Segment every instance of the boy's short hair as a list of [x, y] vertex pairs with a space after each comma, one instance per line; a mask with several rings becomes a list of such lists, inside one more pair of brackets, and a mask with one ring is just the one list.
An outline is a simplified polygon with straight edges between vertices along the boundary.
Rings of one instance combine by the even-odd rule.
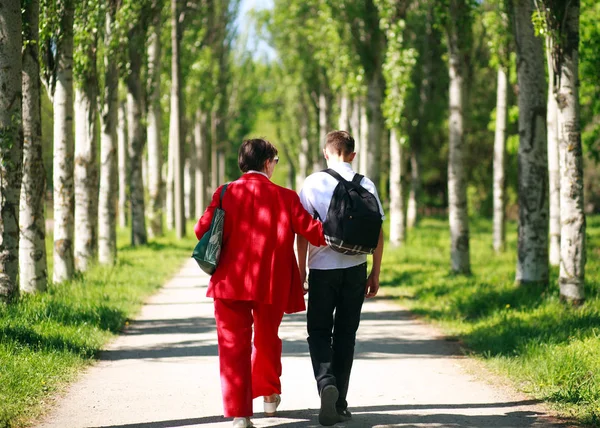
[[348, 132], [339, 130], [329, 132], [326, 136], [325, 148], [328, 148], [338, 154], [348, 155], [354, 152], [355, 146], [355, 142], [352, 136]]
[[265, 163], [268, 160], [274, 159], [278, 152], [274, 145], [262, 138], [252, 139], [244, 140], [238, 151], [238, 165], [241, 171], [245, 173], [251, 170], [258, 171], [262, 171]]

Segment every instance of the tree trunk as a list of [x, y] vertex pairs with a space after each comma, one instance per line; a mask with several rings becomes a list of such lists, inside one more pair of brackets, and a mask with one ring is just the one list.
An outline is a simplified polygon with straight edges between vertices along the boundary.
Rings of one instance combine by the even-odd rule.
[[518, 155], [519, 187], [518, 191], [519, 205], [518, 256], [516, 274], [516, 281], [520, 283], [548, 282], [548, 177], [545, 78], [543, 41], [535, 35], [531, 18], [533, 11], [533, 0], [515, 0], [515, 22], [517, 53], [517, 70], [519, 89], [518, 99], [519, 115], [519, 132], [520, 138]]
[[127, 225], [127, 212], [128, 214], [127, 194], [128, 170], [127, 172], [128, 156], [128, 130], [126, 100], [121, 100], [119, 103], [117, 136], [118, 142], [118, 200], [119, 226], [124, 229]]
[[145, 221], [144, 194], [142, 171], [142, 161], [145, 139], [142, 123], [143, 102], [142, 97], [141, 69], [142, 53], [144, 46], [144, 33], [139, 23], [129, 33], [129, 57], [130, 69], [127, 78], [127, 96], [128, 128], [129, 180], [130, 201], [131, 209], [131, 242], [133, 246], [147, 244], [147, 234]]
[[184, 113], [181, 82], [180, 53], [180, 27], [178, 21], [177, 0], [171, 0], [171, 16], [172, 20], [171, 39], [172, 52], [171, 75], [171, 101], [169, 143], [173, 148], [174, 193], [174, 207], [176, 236], [180, 239], [184, 237], [186, 233], [185, 229], [184, 202], [184, 185], [183, 181], [184, 175], [182, 120]]
[[461, 28], [461, 22], [468, 12], [466, 11], [468, 7], [464, 0], [460, 0], [450, 3], [450, 12], [448, 32], [449, 74], [450, 79], [449, 92], [449, 146], [448, 181], [449, 218], [451, 241], [451, 266], [453, 273], [470, 274], [470, 263], [469, 232], [466, 172], [466, 166], [464, 160], [464, 138], [463, 133], [464, 90], [464, 74], [466, 67], [462, 45], [463, 32], [468, 30]]
[[363, 98], [362, 104], [360, 106], [360, 139], [359, 166], [359, 173], [362, 175], [368, 175], [369, 140], [369, 121], [367, 113], [367, 107], [366, 103]]
[[507, 107], [508, 86], [506, 70], [502, 65], [498, 67], [497, 76], [497, 98], [494, 149], [493, 178], [493, 247], [496, 252], [504, 251], [505, 247], [505, 158], [506, 149], [505, 147], [506, 137]]
[[[194, 199], [195, 197], [195, 192], [194, 188], [195, 176], [194, 159], [188, 158], [185, 159], [184, 168], [184, 197], [185, 219], [192, 219], [195, 203]], [[189, 156], [192, 156], [191, 151]]]
[[308, 118], [306, 114], [300, 114], [300, 146], [298, 162], [298, 170], [296, 176], [296, 189], [301, 189], [306, 178], [308, 174], [308, 153], [310, 153], [310, 144], [308, 134]]
[[349, 117], [350, 101], [348, 95], [343, 91], [340, 100], [340, 113], [338, 125], [338, 130], [344, 130], [349, 132]]
[[82, 272], [86, 272], [96, 256], [97, 242], [98, 199], [98, 174], [96, 162], [97, 144], [96, 138], [97, 134], [97, 81], [95, 77], [86, 76], [81, 88], [76, 89], [75, 94], [75, 165], [74, 172], [75, 194], [75, 240], [74, 244], [75, 260], [75, 268]]
[[218, 182], [221, 184], [225, 183], [225, 179], [226, 175], [225, 170], [225, 155], [224, 151], [220, 150], [218, 152], [218, 172], [219, 170], [218, 178]]
[[148, 86], [149, 90], [148, 98], [148, 182], [149, 204], [148, 208], [149, 236], [154, 237], [163, 236], [163, 224], [162, 177], [161, 173], [162, 165], [161, 124], [160, 85], [161, 57], [160, 31], [161, 25], [160, 14], [158, 14], [153, 24], [148, 49]]
[[74, 1], [68, 1], [63, 4], [60, 14], [60, 28], [62, 33], [56, 48], [56, 85], [53, 98], [54, 114], [54, 152], [53, 163], [54, 237], [53, 280], [56, 284], [69, 279], [73, 276], [74, 270], [73, 238], [74, 234], [74, 198], [73, 169], [74, 147], [73, 122], [73, 35]]
[[363, 152], [366, 156], [366, 175], [374, 182], [376, 187], [380, 189], [380, 163], [382, 151], [381, 146], [383, 127], [383, 117], [381, 107], [383, 95], [383, 78], [380, 70], [375, 72], [372, 79], [368, 82], [367, 95], [367, 116], [369, 120], [368, 124], [367, 147], [363, 148]]
[[[117, 149], [118, 145], [117, 130], [119, 104], [118, 97], [118, 87], [119, 81], [117, 65], [107, 53], [104, 58], [105, 70], [105, 80], [101, 119], [101, 136], [100, 159], [101, 164], [100, 171], [98, 231], [98, 255], [99, 263], [111, 265], [115, 264], [117, 254], [116, 229], [117, 187]], [[113, 2], [106, 14], [106, 24], [105, 45], [110, 46], [114, 33], [116, 7]]]
[[175, 215], [174, 192], [174, 157], [173, 146], [171, 142], [171, 138], [169, 138], [168, 149], [167, 169], [166, 188], [166, 216], [167, 228], [171, 230], [175, 229]]
[[219, 185], [218, 164], [218, 152], [217, 145], [218, 141], [217, 132], [217, 117], [216, 112], [213, 111], [211, 115], [211, 193], [217, 189]]
[[356, 155], [352, 163], [353, 170], [358, 172], [359, 168], [359, 164], [361, 148], [360, 119], [360, 104], [357, 97], [352, 102], [351, 106], [352, 106], [350, 118], [350, 123], [351, 133], [355, 141], [355, 151]]
[[402, 189], [402, 168], [403, 164], [402, 147], [397, 137], [396, 129], [390, 130], [390, 243], [394, 246], [399, 246], [403, 244], [405, 240], [404, 211], [404, 203]]
[[326, 137], [329, 130], [328, 123], [329, 107], [327, 98], [324, 93], [320, 93], [318, 99], [319, 115], [318, 113], [319, 135], [318, 149], [313, 160], [313, 171], [319, 171], [327, 167], [323, 154], [323, 150], [325, 146]]
[[29, 293], [46, 291], [47, 285], [47, 259], [45, 243], [45, 228], [44, 199], [46, 184], [46, 175], [42, 158], [41, 119], [41, 87], [38, 49], [39, 43], [39, 0], [33, 0], [26, 3], [23, 14], [23, 35], [26, 43], [23, 51], [22, 62], [23, 72], [22, 76], [23, 98], [23, 132], [24, 136], [23, 151], [23, 172], [21, 186], [19, 224], [20, 231], [19, 250], [19, 273], [20, 291]]
[[18, 293], [17, 279], [19, 268], [19, 208], [21, 188], [21, 170], [23, 158], [23, 129], [21, 121], [22, 113], [22, 59], [21, 55], [22, 43], [22, 19], [20, 2], [14, 0], [0, 6], [0, 89], [0, 148], [0, 301], [10, 301], [17, 297]]
[[561, 228], [560, 261], [560, 272], [559, 281], [561, 298], [580, 304], [584, 298], [584, 288], [586, 253], [586, 220], [583, 207], [584, 201], [583, 188], [583, 165], [579, 109], [579, 80], [578, 67], [579, 55], [578, 51], [579, 41], [579, 1], [571, 1], [566, 11], [564, 45], [562, 49], [563, 56], [560, 65], [557, 95], [558, 109], [560, 172], [561, 177], [560, 188]]
[[548, 71], [547, 125], [548, 157], [549, 193], [549, 211], [550, 215], [549, 230], [549, 261], [552, 266], [559, 266], [560, 262], [560, 231], [561, 227], [560, 212], [560, 182], [561, 176], [560, 172], [559, 159], [558, 122], [558, 108], [555, 91], [555, 82], [554, 69], [552, 63], [552, 42], [549, 36], [546, 39], [546, 47]]
[[420, 190], [421, 183], [420, 168], [419, 149], [414, 146], [411, 150], [410, 160], [411, 164], [411, 184], [408, 201], [407, 212], [407, 228], [411, 229], [416, 226], [418, 219], [418, 197]]
[[196, 112], [194, 133], [197, 167], [195, 170], [195, 187], [196, 195], [195, 200], [196, 204], [195, 209], [195, 215], [196, 219], [200, 218], [204, 212], [207, 206], [208, 165], [208, 139], [206, 134], [207, 119], [207, 115], [199, 109]]

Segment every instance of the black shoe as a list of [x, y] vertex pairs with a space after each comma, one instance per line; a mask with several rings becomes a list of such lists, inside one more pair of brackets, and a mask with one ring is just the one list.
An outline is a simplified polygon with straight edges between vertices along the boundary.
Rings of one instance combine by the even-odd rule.
[[322, 390], [320, 395], [321, 401], [321, 405], [319, 415], [319, 423], [324, 426], [331, 426], [338, 422], [339, 418], [335, 405], [337, 401], [339, 395], [339, 391], [335, 385], [326, 385]]
[[338, 421], [340, 422], [344, 422], [348, 421], [352, 419], [352, 415], [350, 411], [346, 409], [344, 410], [337, 410], [338, 416]]

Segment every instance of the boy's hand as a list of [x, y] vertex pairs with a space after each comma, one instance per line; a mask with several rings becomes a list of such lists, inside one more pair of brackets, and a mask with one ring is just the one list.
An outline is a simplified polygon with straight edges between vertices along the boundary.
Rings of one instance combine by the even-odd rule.
[[379, 287], [379, 275], [375, 274], [371, 272], [367, 279], [365, 294], [366, 298], [370, 298], [374, 297], [378, 293]]

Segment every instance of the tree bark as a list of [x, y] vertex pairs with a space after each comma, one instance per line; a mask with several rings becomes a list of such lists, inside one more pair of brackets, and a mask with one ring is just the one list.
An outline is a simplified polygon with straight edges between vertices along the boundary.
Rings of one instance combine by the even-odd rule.
[[19, 210], [23, 153], [22, 100], [22, 59], [21, 55], [22, 43], [22, 25], [21, 6], [19, 1], [13, 0], [0, 6], [0, 170], [0, 301], [10, 301], [18, 297], [18, 286], [17, 279], [19, 268]]
[[[195, 180], [195, 170], [194, 165], [195, 161], [189, 157], [185, 159], [184, 168], [184, 206], [185, 210], [184, 214], [186, 219], [192, 219], [195, 203], [194, 199], [195, 197], [195, 192], [194, 188]], [[189, 156], [192, 156], [191, 152]]]
[[143, 102], [142, 97], [141, 68], [142, 53], [144, 49], [144, 33], [141, 24], [137, 23], [129, 33], [129, 57], [130, 69], [127, 78], [127, 101], [128, 123], [129, 185], [131, 213], [131, 242], [133, 246], [147, 244], [147, 233], [145, 221], [144, 194], [142, 171], [142, 160], [145, 138], [142, 123]]
[[74, 169], [73, 162], [74, 154], [73, 113], [73, 36], [74, 4], [73, 0], [63, 1], [60, 13], [60, 35], [56, 49], [56, 84], [53, 97], [54, 115], [54, 158], [53, 162], [54, 236], [53, 281], [59, 283], [72, 278], [74, 271], [73, 239], [74, 235]]
[[586, 220], [583, 207], [584, 203], [583, 187], [583, 162], [579, 110], [579, 76], [578, 72], [579, 52], [579, 1], [570, 1], [566, 10], [564, 45], [561, 50], [563, 55], [560, 64], [557, 95], [559, 131], [560, 185], [561, 230], [559, 286], [561, 298], [580, 304], [584, 299], [584, 288], [586, 253]]
[[128, 201], [127, 193], [128, 173], [127, 167], [128, 163], [128, 136], [127, 109], [126, 100], [121, 100], [119, 103], [117, 132], [118, 146], [118, 208], [119, 226], [124, 229], [127, 225]]
[[344, 130], [349, 132], [349, 117], [350, 101], [348, 96], [344, 90], [340, 98], [340, 113], [338, 125], [338, 130]]
[[195, 170], [195, 186], [196, 196], [195, 217], [200, 218], [204, 212], [207, 206], [208, 168], [208, 139], [206, 130], [207, 122], [207, 115], [199, 109], [196, 112], [194, 134], [195, 145], [197, 165], [198, 166]]
[[[118, 95], [118, 86], [119, 82], [117, 65], [108, 54], [104, 57], [105, 71], [105, 81], [102, 108], [101, 121], [100, 174], [98, 222], [98, 259], [100, 264], [115, 265], [117, 255], [116, 234], [116, 212], [118, 200], [117, 195], [117, 154], [118, 142], [117, 131], [119, 104]], [[113, 0], [109, 6], [110, 10], [106, 14], [106, 24], [105, 45], [109, 47], [114, 36], [114, 24], [116, 10], [115, 1]]]
[[505, 247], [505, 167], [507, 107], [508, 86], [506, 70], [504, 66], [500, 65], [497, 72], [497, 96], [494, 146], [493, 179], [493, 248], [498, 253], [504, 251]]
[[352, 163], [353, 171], [359, 171], [359, 163], [361, 152], [361, 144], [360, 121], [360, 104], [357, 97], [351, 103], [352, 107], [350, 117], [350, 123], [351, 133], [355, 141], [355, 151], [356, 155]]
[[149, 236], [154, 237], [163, 236], [163, 228], [162, 171], [161, 117], [160, 92], [161, 50], [160, 36], [161, 26], [160, 14], [157, 12], [150, 36], [148, 51], [148, 102], [149, 106], [148, 113], [148, 182], [149, 204], [148, 208]]
[[323, 169], [327, 166], [323, 155], [323, 150], [325, 146], [326, 138], [327, 134], [329, 131], [328, 119], [329, 113], [329, 107], [327, 98], [325, 94], [321, 92], [318, 98], [318, 110], [319, 138], [318, 149], [313, 160], [313, 170], [318, 171]]
[[396, 129], [390, 130], [390, 239], [391, 245], [398, 247], [403, 244], [405, 240], [404, 203], [402, 188], [402, 168], [403, 164], [402, 147], [398, 139]]
[[184, 202], [184, 172], [182, 122], [182, 118], [184, 114], [183, 101], [182, 96], [180, 58], [180, 26], [178, 20], [177, 0], [171, 0], [171, 16], [172, 20], [171, 39], [172, 52], [171, 75], [171, 99], [169, 143], [173, 148], [174, 193], [174, 207], [176, 236], [180, 239], [184, 237], [186, 233], [185, 227]]
[[368, 131], [367, 139], [362, 142], [367, 146], [362, 150], [366, 157], [366, 175], [374, 182], [376, 187], [380, 189], [380, 161], [382, 152], [381, 144], [383, 128], [383, 116], [381, 108], [383, 93], [383, 79], [380, 67], [373, 75], [372, 79], [368, 82], [367, 93], [367, 103]]
[[552, 63], [552, 42], [549, 36], [546, 39], [546, 47], [548, 71], [547, 125], [548, 155], [549, 197], [549, 211], [550, 215], [549, 230], [549, 261], [551, 266], [559, 266], [560, 262], [560, 231], [561, 227], [560, 212], [560, 182], [561, 176], [560, 172], [559, 159], [558, 122], [558, 108], [555, 91], [555, 80], [554, 69]]
[[23, 52], [22, 62], [23, 72], [22, 76], [23, 100], [23, 172], [21, 186], [19, 224], [20, 231], [19, 250], [19, 275], [20, 291], [29, 293], [46, 291], [47, 285], [47, 257], [45, 243], [45, 228], [44, 199], [46, 184], [46, 174], [44, 167], [42, 155], [41, 98], [41, 86], [38, 47], [39, 43], [39, 0], [30, 0], [25, 6], [23, 13], [23, 35], [26, 42]]
[[460, 25], [467, 13], [468, 6], [464, 0], [450, 1], [450, 11], [448, 31], [449, 75], [450, 79], [449, 92], [449, 146], [448, 179], [449, 218], [451, 241], [451, 268], [454, 273], [470, 274], [470, 252], [466, 170], [464, 159], [464, 92], [464, 74], [466, 70], [463, 47], [464, 42], [460, 39], [466, 30]]
[[[301, 189], [306, 178], [308, 174], [308, 153], [310, 153], [310, 144], [308, 134], [308, 118], [306, 114], [300, 114], [300, 146], [298, 162], [298, 170], [296, 176], [296, 189]], [[303, 110], [306, 111], [304, 108], [303, 106]]]
[[218, 160], [218, 152], [217, 145], [218, 141], [217, 132], [217, 117], [216, 112], [213, 111], [211, 115], [211, 167], [211, 193], [215, 191], [219, 187]]
[[420, 166], [419, 151], [418, 147], [412, 147], [410, 156], [411, 168], [411, 180], [407, 210], [407, 228], [411, 229], [416, 226], [418, 219], [418, 198], [421, 185]]
[[97, 143], [96, 139], [97, 133], [97, 79], [91, 75], [84, 77], [83, 87], [75, 90], [75, 164], [74, 172], [75, 194], [75, 239], [74, 248], [76, 269], [82, 272], [86, 272], [96, 256], [97, 240], [98, 201], [98, 171], [96, 163]]
[[519, 113], [519, 131], [520, 139], [518, 155], [519, 185], [518, 193], [519, 203], [518, 256], [516, 272], [516, 281], [520, 283], [544, 283], [548, 281], [548, 177], [545, 79], [543, 40], [535, 36], [531, 18], [533, 11], [533, 0], [515, 0], [514, 8], [517, 51], [517, 70], [519, 89], [518, 99]]
[[363, 98], [360, 108], [360, 143], [359, 162], [359, 174], [366, 176], [368, 175], [369, 140], [369, 121], [367, 113], [368, 109], [366, 103]]

